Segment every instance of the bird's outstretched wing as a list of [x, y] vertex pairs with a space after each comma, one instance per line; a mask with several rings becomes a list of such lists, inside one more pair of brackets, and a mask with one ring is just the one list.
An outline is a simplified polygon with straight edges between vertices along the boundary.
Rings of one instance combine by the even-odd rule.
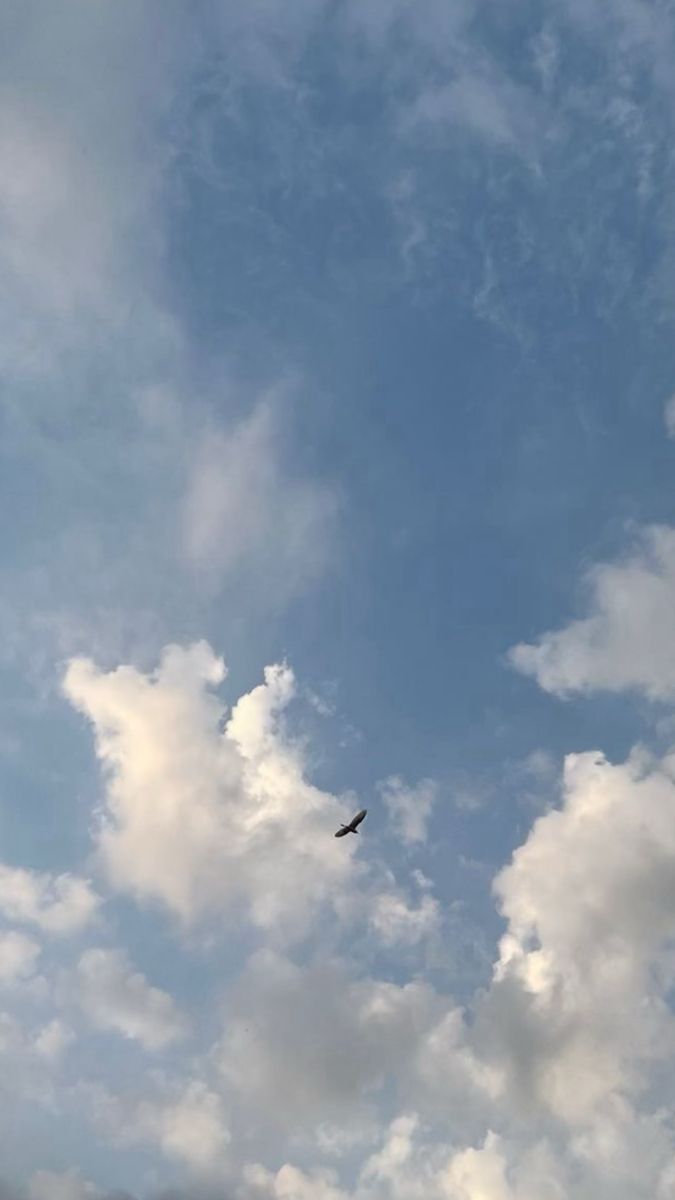
[[349, 833], [356, 833], [358, 827], [365, 817], [367, 813], [367, 809], [363, 809], [355, 815], [348, 825], [344, 825], [336, 832], [335, 837], [343, 837]]

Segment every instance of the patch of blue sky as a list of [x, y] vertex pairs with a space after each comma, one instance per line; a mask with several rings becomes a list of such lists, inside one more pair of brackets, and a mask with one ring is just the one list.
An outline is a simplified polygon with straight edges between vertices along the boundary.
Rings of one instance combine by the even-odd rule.
[[[537, 740], [542, 701], [519, 695], [520, 718], [511, 716], [514, 684], [500, 667], [500, 652], [525, 630], [546, 627], [571, 597], [578, 564], [609, 552], [622, 539], [624, 521], [666, 518], [671, 453], [661, 434], [661, 405], [675, 366], [665, 317], [671, 301], [655, 277], [665, 235], [655, 216], [671, 169], [666, 150], [668, 126], [653, 109], [643, 116], [654, 150], [629, 119], [646, 100], [644, 72], [617, 97], [612, 61], [564, 29], [556, 30], [557, 76], [545, 89], [536, 73], [534, 40], [542, 21], [485, 21], [473, 29], [491, 71], [526, 88], [535, 133], [530, 162], [518, 142], [504, 144], [448, 118], [401, 134], [401, 116], [412, 104], [380, 49], [350, 57], [330, 21], [318, 24], [284, 87], [255, 78], [238, 87], [236, 63], [227, 65], [234, 84], [210, 106], [201, 99], [186, 158], [178, 157], [182, 181], [171, 239], [175, 295], [198, 343], [215, 362], [236, 337], [257, 374], [263, 361], [303, 369], [317, 388], [296, 419], [305, 460], [349, 484], [342, 575], [319, 600], [306, 600], [302, 623], [290, 616], [283, 648], [303, 667], [305, 640], [315, 669], [332, 678], [339, 671], [357, 725], [375, 710], [380, 733], [368, 727], [368, 754], [376, 773], [395, 744], [404, 771], [442, 750], [445, 731], [472, 755], [477, 735], [484, 753], [495, 734], [495, 707], [506, 707], [523, 743]], [[617, 734], [613, 704], [604, 723], [597, 707], [582, 719], [602, 742]], [[420, 243], [406, 249], [395, 204], [421, 225]], [[640, 163], [650, 149], [652, 177], [647, 195], [640, 193]], [[575, 718], [556, 709], [549, 722], [560, 729]], [[420, 88], [419, 57], [411, 77]], [[429, 81], [440, 73], [425, 60]], [[404, 757], [407, 729], [414, 748]], [[414, 692], [399, 684], [413, 677]]]

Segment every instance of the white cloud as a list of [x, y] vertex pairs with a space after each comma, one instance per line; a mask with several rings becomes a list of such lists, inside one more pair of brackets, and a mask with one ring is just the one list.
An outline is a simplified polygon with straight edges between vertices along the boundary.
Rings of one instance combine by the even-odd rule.
[[415, 786], [409, 787], [398, 777], [390, 777], [378, 786], [396, 836], [406, 845], [423, 844], [427, 837], [427, 827], [437, 796], [437, 785], [431, 779], [424, 779]]
[[442, 1004], [431, 988], [420, 982], [402, 986], [371, 979], [354, 980], [336, 963], [302, 968], [266, 951], [256, 955], [230, 1002], [225, 1034], [216, 1056], [229, 1089], [235, 1089], [239, 1106], [245, 1105], [248, 1124], [262, 1122], [273, 1127], [303, 1129], [339, 1120], [343, 1128], [351, 1129], [367, 1116], [367, 1105], [384, 1083], [410, 1067], [424, 1031], [430, 1029], [442, 1013]]
[[[301, 1163], [248, 1168], [242, 1180], [244, 1200], [324, 1194], [332, 1200], [474, 1200], [566, 1200], [573, 1185], [575, 1200], [649, 1200], [666, 1198], [672, 1139], [659, 1112], [672, 1110], [675, 1096], [667, 1074], [675, 1053], [675, 1022], [667, 1003], [675, 977], [675, 755], [656, 763], [637, 753], [622, 766], [589, 754], [567, 757], [561, 807], [541, 816], [494, 886], [506, 925], [491, 984], [470, 1003], [468, 1014], [420, 980], [406, 985], [355, 977], [353, 966], [329, 961], [300, 966], [269, 949], [254, 955], [238, 985], [227, 993], [223, 1034], [206, 1061], [220, 1083], [160, 1086], [154, 1098], [114, 1102], [110, 1129], [125, 1144], [148, 1143], [206, 1173], [238, 1158], [240, 1134], [250, 1146], [282, 1138], [349, 1162], [372, 1143], [379, 1120], [403, 1097], [412, 1110], [398, 1117], [381, 1148], [367, 1159], [351, 1192], [337, 1175]], [[228, 718], [213, 689], [223, 679], [224, 666], [203, 643], [188, 649], [169, 648], [152, 676], [128, 667], [105, 673], [82, 661], [71, 665], [65, 687], [71, 699], [92, 720], [108, 786], [100, 848], [117, 887], [163, 901], [183, 917], [247, 907], [259, 928], [276, 935], [280, 924], [306, 930], [308, 906], [317, 918], [317, 896], [337, 902], [351, 867], [346, 857], [332, 855], [335, 802], [305, 783], [303, 756], [284, 730], [282, 715], [294, 694], [294, 676], [283, 665], [267, 669], [265, 683], [241, 698]], [[392, 945], [412, 944], [432, 931], [441, 914], [423, 885], [413, 906], [393, 886], [369, 896], [377, 936]], [[423, 838], [434, 792], [422, 789], [425, 809], [399, 781], [389, 785], [390, 812], [406, 845]], [[158, 1025], [146, 980], [129, 1001], [127, 968], [114, 972], [133, 1017], [113, 1018], [126, 1033], [132, 1020], [140, 1040]], [[552, 763], [538, 752], [520, 771], [550, 781]], [[441, 1110], [453, 1127], [453, 1145], [436, 1128]], [[106, 973], [95, 963], [86, 978], [99, 984]]]
[[675, 1023], [664, 1000], [675, 973], [675, 959], [669, 947], [675, 934], [675, 786], [671, 759], [650, 770], [637, 758], [615, 767], [598, 754], [583, 754], [566, 760], [563, 807], [537, 819], [529, 837], [494, 883], [508, 928], [502, 940], [487, 1012], [497, 1042], [493, 1049], [508, 1073], [514, 1089], [572, 1124], [589, 1120], [612, 1098], [638, 1089], [649, 1063], [675, 1053]]
[[251, 1166], [245, 1170], [244, 1177], [247, 1188], [247, 1199], [256, 1200], [349, 1200], [348, 1194], [339, 1187], [335, 1172], [328, 1169], [318, 1169], [307, 1173], [289, 1164], [285, 1164], [278, 1172], [274, 1173], [260, 1166]]
[[145, 1101], [139, 1105], [136, 1115], [139, 1137], [143, 1140], [156, 1142], [167, 1157], [183, 1161], [196, 1170], [212, 1170], [223, 1165], [227, 1157], [230, 1139], [221, 1099], [200, 1082], [192, 1081], [179, 1094], [162, 1101]]
[[82, 1178], [79, 1172], [75, 1170], [71, 1170], [61, 1173], [39, 1170], [31, 1178], [28, 1185], [28, 1200], [104, 1200], [101, 1191], [91, 1183]]
[[287, 1164], [275, 1174], [260, 1167], [249, 1167], [244, 1176], [251, 1190], [246, 1192], [246, 1200], [312, 1200], [316, 1197], [322, 1200], [568, 1200], [567, 1182], [563, 1170], [548, 1146], [542, 1142], [522, 1151], [489, 1131], [481, 1144], [454, 1151], [447, 1142], [427, 1140], [416, 1114], [405, 1114], [396, 1118], [387, 1130], [381, 1148], [364, 1163], [353, 1191], [346, 1192], [340, 1187], [338, 1177], [331, 1172], [318, 1170], [307, 1172]]
[[160, 1074], [150, 1076], [144, 1088], [145, 1095], [114, 1095], [102, 1085], [84, 1085], [81, 1089], [90, 1117], [119, 1146], [156, 1146], [168, 1160], [186, 1165], [197, 1175], [210, 1175], [223, 1169], [227, 1163], [231, 1139], [222, 1098], [199, 1079], [171, 1080]]
[[34, 1040], [34, 1047], [35, 1053], [47, 1061], [53, 1063], [58, 1062], [75, 1039], [73, 1031], [58, 1018], [54, 1018], [37, 1033]]
[[37, 925], [45, 932], [57, 935], [73, 934], [83, 929], [92, 920], [100, 902], [88, 881], [68, 874], [55, 876], [0, 864], [0, 912], [10, 920]]
[[325, 567], [331, 552], [336, 500], [328, 486], [303, 480], [290, 472], [282, 463], [283, 430], [278, 402], [271, 400], [259, 403], [252, 413], [229, 433], [216, 429], [205, 430], [192, 458], [183, 512], [185, 552], [190, 564], [216, 583], [227, 573], [257, 570], [263, 565], [267, 589], [285, 598], [317, 576]]
[[447, 84], [430, 89], [421, 93], [407, 119], [414, 129], [421, 125], [454, 124], [471, 128], [476, 132], [498, 143], [511, 144], [515, 139], [512, 118], [504, 96], [495, 89], [494, 84], [475, 76], [467, 75]]
[[429, 895], [423, 895], [416, 906], [410, 905], [402, 893], [388, 892], [379, 894], [375, 897], [370, 915], [370, 923], [373, 929], [385, 946], [393, 946], [416, 945], [439, 931], [441, 918], [437, 900]]
[[10, 986], [30, 977], [34, 974], [37, 961], [40, 955], [40, 946], [33, 940], [15, 931], [0, 932], [0, 984]]
[[516, 1165], [512, 1166], [499, 1138], [490, 1132], [481, 1147], [463, 1150], [454, 1155], [440, 1176], [441, 1194], [449, 1200], [474, 1200], [478, 1196], [488, 1200], [565, 1200], [567, 1189], [555, 1163], [545, 1147], [536, 1147], [525, 1153]]
[[[175, 13], [157, 40], [149, 14], [127, 7], [114, 13], [99, 4], [76, 4], [63, 13], [28, 0], [5, 22], [3, 44], [2, 127], [0, 131], [0, 311], [4, 319], [0, 355], [4, 367], [30, 373], [53, 368], [55, 351], [85, 341], [102, 314], [113, 328], [125, 323], [130, 289], [138, 299], [161, 243], [158, 224], [146, 221], [158, 193], [169, 149], [158, 135], [158, 125], [169, 104], [178, 73], [189, 63], [189, 41], [182, 40]], [[154, 41], [155, 53], [147, 56], [148, 37]]]
[[124, 953], [118, 950], [90, 949], [81, 956], [72, 979], [73, 997], [94, 1026], [102, 1030], [115, 1030], [127, 1038], [140, 1042], [147, 1050], [158, 1051], [186, 1033], [186, 1026], [171, 997], [156, 987], [151, 986], [142, 974], [134, 970]]
[[576, 692], [588, 692], [601, 689], [612, 691], [637, 689], [653, 699], [669, 699], [675, 695], [675, 529], [655, 525], [643, 531], [636, 550], [622, 562], [597, 565], [588, 574], [587, 583], [590, 593], [590, 615], [572, 622], [561, 630], [545, 633], [536, 644], [519, 644], [509, 652], [510, 661], [517, 670], [534, 677], [543, 689], [561, 696]]
[[223, 729], [225, 709], [212, 690], [224, 677], [224, 665], [204, 642], [188, 648], [167, 647], [157, 671], [148, 676], [128, 666], [104, 674], [86, 660], [72, 661], [63, 684], [68, 698], [94, 725], [97, 752], [107, 777], [106, 802], [97, 843], [112, 886], [142, 899], [159, 900], [186, 922], [216, 911], [221, 916], [243, 911], [258, 927], [289, 934], [300, 933], [351, 878], [353, 847], [339, 847], [331, 840], [336, 820], [345, 818], [347, 808], [305, 781], [302, 751], [284, 736], [281, 715], [294, 694], [294, 678], [287, 666], [268, 667], [264, 683], [238, 701]]
[[[439, 1012], [440, 998], [412, 1018], [416, 1032], [401, 1045], [400, 1031], [378, 1061], [364, 1015], [383, 985], [364, 980], [347, 987], [289, 965], [260, 960], [262, 971], [241, 999], [247, 1022], [235, 1015], [223, 1048], [228, 1083], [253, 1107], [297, 1094], [296, 1074], [303, 1082], [323, 1074], [324, 1090], [315, 1082], [295, 1120], [322, 1109], [335, 1071], [349, 1070], [350, 1113], [381, 1075], [389, 1072], [424, 1115], [404, 1114], [395, 1119], [380, 1149], [364, 1162], [354, 1188], [345, 1189], [338, 1176], [287, 1164], [278, 1171], [249, 1168], [247, 1200], [323, 1194], [345, 1200], [565, 1200], [666, 1200], [672, 1191], [675, 1144], [668, 1114], [673, 1111], [672, 1062], [675, 1055], [675, 1021], [668, 1002], [675, 976], [675, 754], [652, 764], [639, 755], [616, 767], [598, 755], [586, 754], [567, 758], [562, 807], [541, 817], [494, 885], [507, 924], [489, 990], [475, 997], [471, 1023], [457, 1010]], [[313, 1057], [302, 1040], [327, 1052], [332, 1043], [352, 1050], [347, 1064]], [[448, 1144], [433, 1127], [441, 1110], [451, 1123], [456, 1144]], [[317, 1025], [314, 1005], [323, 1017]]]

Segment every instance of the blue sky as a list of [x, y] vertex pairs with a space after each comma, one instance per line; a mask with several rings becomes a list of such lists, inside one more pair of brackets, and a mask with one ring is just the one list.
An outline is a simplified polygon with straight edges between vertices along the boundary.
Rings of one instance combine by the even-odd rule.
[[[640, 1200], [666, 1200], [675, 1185], [674, 976], [675, 418], [673, 6], [644, 0], [542, 0], [510, 7], [483, 0], [200, 1], [6, 0], [0, 7], [3, 118], [0, 127], [0, 627], [0, 1023], [2, 1200]], [[364, 805], [370, 812], [359, 839], [332, 840], [336, 824]]]

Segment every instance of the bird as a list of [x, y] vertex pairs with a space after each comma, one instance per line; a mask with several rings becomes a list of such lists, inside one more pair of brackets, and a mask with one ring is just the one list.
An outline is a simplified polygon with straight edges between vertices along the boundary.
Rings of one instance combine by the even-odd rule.
[[358, 828], [357, 828], [367, 815], [367, 809], [361, 810], [354, 816], [349, 824], [342, 824], [339, 830], [335, 833], [335, 837], [342, 837], [349, 833], [358, 833]]

